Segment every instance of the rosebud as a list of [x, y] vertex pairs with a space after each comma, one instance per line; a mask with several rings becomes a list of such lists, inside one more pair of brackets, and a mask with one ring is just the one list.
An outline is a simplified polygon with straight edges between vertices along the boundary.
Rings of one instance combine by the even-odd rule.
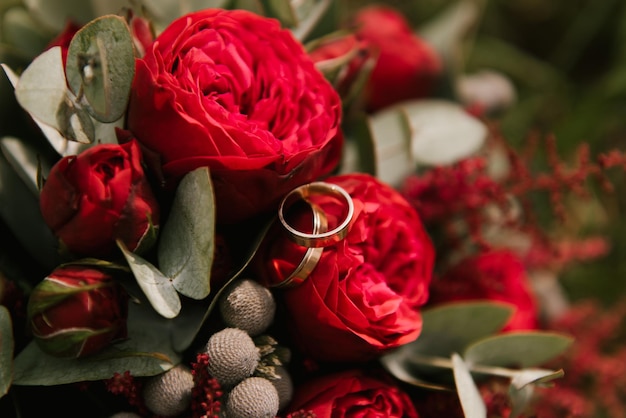
[[142, 169], [140, 147], [133, 141], [122, 145], [110, 144], [96, 145], [75, 156], [64, 157], [53, 166], [40, 194], [40, 207], [44, 220], [68, 251], [76, 255], [99, 257], [109, 256], [116, 247], [115, 240], [121, 240], [130, 251], [139, 252], [150, 247], [156, 239], [156, 230], [159, 219], [159, 212], [157, 203]]
[[27, 310], [30, 327], [35, 340], [41, 349], [47, 353], [59, 357], [81, 357], [98, 352], [115, 341], [126, 337], [126, 323], [128, 298], [122, 286], [114, 280], [112, 276], [99, 269], [84, 265], [68, 265], [56, 269], [33, 289], [28, 302]]

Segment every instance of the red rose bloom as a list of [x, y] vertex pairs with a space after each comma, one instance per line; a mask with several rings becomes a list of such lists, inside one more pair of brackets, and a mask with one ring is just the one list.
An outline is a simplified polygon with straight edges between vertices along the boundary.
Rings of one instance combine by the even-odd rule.
[[135, 141], [123, 145], [109, 144], [96, 145], [75, 156], [64, 157], [53, 166], [40, 193], [40, 207], [44, 220], [71, 254], [98, 257], [108, 257], [116, 247], [115, 240], [120, 239], [130, 251], [137, 251], [148, 248], [155, 239], [154, 227], [158, 226], [159, 218], [159, 209], [143, 171], [140, 150]]
[[31, 329], [37, 343], [42, 350], [52, 355], [63, 357], [80, 357], [95, 353], [106, 347], [114, 341], [126, 337], [127, 296], [122, 287], [108, 274], [95, 268], [79, 265], [69, 265], [56, 269], [33, 289], [28, 302], [28, 315]]
[[453, 267], [440, 278], [433, 281], [430, 290], [431, 295], [429, 303], [434, 305], [445, 302], [484, 299], [509, 303], [515, 306], [517, 309], [503, 330], [530, 330], [538, 328], [538, 313], [536, 302], [530, 289], [524, 266], [517, 256], [507, 250], [494, 250], [465, 259]]
[[270, 209], [288, 190], [329, 173], [339, 161], [342, 145], [340, 126], [341, 103], [336, 92], [314, 65], [290, 31], [281, 29], [277, 21], [240, 10], [209, 9], [180, 17], [161, 33], [142, 59], [137, 60], [136, 73], [129, 104], [128, 128], [144, 146], [160, 156], [164, 178], [172, 184], [189, 171], [207, 165], [211, 171], [220, 221], [234, 222]]
[[[421, 331], [421, 317], [418, 308], [427, 301], [435, 250], [416, 212], [397, 191], [368, 175], [355, 174], [332, 177], [326, 181], [343, 187], [354, 200], [355, 212], [352, 224], [346, 238], [335, 245], [325, 248], [318, 263], [306, 281], [299, 286], [285, 291], [283, 295], [292, 327], [294, 343], [312, 358], [324, 361], [360, 361], [372, 359], [387, 350], [415, 340]], [[292, 273], [303, 258], [306, 248], [293, 244], [284, 234], [272, 234], [276, 239], [267, 243], [267, 254], [260, 257], [265, 264], [261, 274], [269, 282], [279, 282]], [[341, 222], [343, 206], [321, 201], [316, 203], [325, 211], [329, 226]], [[301, 213], [295, 224], [310, 223], [311, 215], [310, 211]]]
[[367, 84], [365, 92], [368, 111], [374, 111], [407, 99], [424, 97], [430, 94], [441, 71], [441, 63], [439, 57], [431, 47], [414, 33], [403, 15], [388, 6], [373, 5], [362, 9], [355, 16], [353, 22], [358, 38], [367, 42], [378, 57]]
[[334, 374], [313, 379], [300, 385], [297, 385], [288, 412], [302, 411], [311, 412], [318, 418], [418, 418], [418, 415], [407, 394], [383, 376], [379, 378], [368, 375], [363, 371], [359, 369]]

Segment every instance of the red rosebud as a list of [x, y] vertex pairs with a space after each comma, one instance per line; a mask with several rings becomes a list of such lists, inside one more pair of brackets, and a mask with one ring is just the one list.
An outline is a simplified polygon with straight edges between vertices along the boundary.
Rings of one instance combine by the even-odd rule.
[[418, 415], [408, 395], [403, 391], [385, 375], [378, 376], [370, 375], [360, 369], [356, 369], [315, 378], [297, 386], [287, 412], [303, 411], [312, 412], [316, 418], [380, 417], [391, 418], [418, 418]]
[[466, 258], [446, 272], [441, 278], [433, 280], [430, 290], [431, 295], [429, 303], [433, 305], [446, 302], [485, 299], [509, 303], [515, 306], [517, 309], [503, 330], [530, 330], [538, 328], [538, 311], [534, 297], [530, 289], [524, 265], [518, 257], [508, 250], [493, 250], [475, 256]]
[[125, 338], [127, 334], [126, 324], [128, 298], [122, 286], [115, 281], [113, 277], [101, 270], [86, 265], [68, 265], [56, 269], [34, 288], [29, 298], [27, 311], [31, 330], [39, 347], [48, 354], [60, 357], [81, 357], [98, 352], [116, 340]]
[[[334, 245], [324, 248], [319, 261], [305, 282], [297, 287], [289, 289], [282, 295], [286, 306], [295, 344], [310, 357], [322, 361], [364, 361], [372, 359], [390, 349], [415, 340], [420, 333], [422, 324], [419, 307], [427, 301], [434, 259], [434, 249], [417, 213], [398, 192], [369, 175], [355, 174], [332, 177], [326, 180], [342, 187], [351, 195], [355, 208], [355, 214], [349, 231], [345, 239]], [[259, 258], [263, 264], [260, 269], [261, 276], [270, 283], [282, 281], [294, 271], [303, 258], [306, 249], [294, 243], [284, 234], [277, 233], [266, 243], [268, 251]], [[329, 226], [340, 224], [345, 205], [336, 204], [335, 199], [315, 201], [326, 214]], [[311, 221], [311, 210], [299, 214], [294, 221], [303, 231]]]
[[129, 103], [128, 128], [142, 145], [160, 156], [162, 173], [168, 186], [173, 186], [187, 173], [197, 168], [208, 166], [212, 176], [219, 221], [233, 223], [276, 208], [282, 196], [295, 187], [328, 174], [339, 162], [343, 140], [340, 129], [341, 103], [337, 93], [318, 70], [289, 30], [282, 29], [277, 21], [241, 10], [206, 9], [183, 16], [173, 22], [160, 34], [142, 59], [136, 60], [136, 71]]
[[378, 57], [367, 84], [365, 93], [365, 97], [368, 110], [374, 111], [404, 100], [425, 97], [430, 94], [441, 72], [442, 65], [439, 57], [429, 45], [415, 34], [402, 14], [388, 6], [374, 5], [362, 9], [354, 16], [353, 23], [358, 38], [368, 43], [373, 51]]
[[143, 170], [140, 149], [134, 141], [123, 145], [109, 144], [96, 145], [75, 156], [64, 157], [53, 166], [40, 194], [40, 207], [44, 220], [67, 249], [73, 254], [97, 257], [108, 257], [116, 247], [115, 240], [120, 239], [130, 251], [139, 252], [148, 248], [154, 243], [159, 220], [159, 209]]

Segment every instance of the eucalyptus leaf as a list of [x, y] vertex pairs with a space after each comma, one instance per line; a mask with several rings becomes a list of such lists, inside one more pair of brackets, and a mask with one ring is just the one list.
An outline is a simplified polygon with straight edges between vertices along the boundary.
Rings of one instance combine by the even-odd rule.
[[473, 343], [465, 350], [464, 357], [468, 363], [496, 366], [527, 368], [543, 364], [564, 352], [573, 343], [573, 338], [565, 335], [544, 331], [521, 331], [519, 332], [511, 332], [485, 338]]
[[515, 310], [511, 305], [503, 303], [490, 301], [472, 301], [470, 302], [452, 302], [427, 309], [422, 312], [423, 326], [421, 335], [415, 342], [410, 344], [418, 353], [447, 356], [463, 350], [474, 341], [481, 339], [501, 330]]
[[537, 369], [532, 368], [530, 369], [525, 369], [519, 370], [511, 380], [511, 385], [519, 390], [528, 385], [543, 383], [565, 376], [563, 370], [553, 371], [555, 370]]
[[95, 130], [94, 123], [88, 112], [80, 106], [78, 106], [68, 97], [59, 107], [57, 115], [57, 122], [60, 130], [63, 134], [64, 138], [84, 144], [95, 143]]
[[84, 381], [93, 381], [111, 378], [116, 373], [128, 371], [135, 377], [156, 375], [168, 370], [180, 362], [181, 357], [172, 349], [164, 320], [145, 306], [131, 303], [129, 307], [128, 324], [128, 339], [115, 344], [92, 356], [77, 359], [57, 358], [42, 352], [34, 341], [15, 357], [14, 385], [58, 385]]
[[398, 109], [394, 109], [380, 112], [371, 116], [368, 120], [369, 130], [374, 146], [374, 162], [376, 169], [376, 177], [382, 181], [395, 187], [400, 186], [403, 180], [410, 174], [414, 172], [416, 166], [411, 155], [410, 148], [411, 131], [408, 119], [406, 113]]
[[487, 418], [487, 409], [478, 389], [464, 360], [458, 354], [454, 353], [451, 358], [453, 365], [453, 371], [456, 389], [464, 414], [465, 418]]
[[25, 8], [17, 6], [6, 10], [2, 15], [2, 21], [0, 25], [2, 29], [2, 41], [12, 46], [30, 56], [34, 57], [44, 50], [49, 41], [49, 34], [42, 30], [41, 26], [36, 22]]
[[295, 26], [298, 21], [294, 9], [293, 9], [291, 0], [259, 0], [265, 12], [265, 16], [276, 18], [281, 22], [283, 26], [290, 27]]
[[139, 256], [130, 252], [119, 240], [117, 243], [130, 267], [134, 275], [139, 286], [156, 312], [166, 318], [172, 318], [178, 315], [181, 309], [181, 303], [180, 298], [170, 279], [160, 272], [156, 267], [146, 260]]
[[26, 142], [14, 137], [4, 137], [0, 139], [0, 149], [9, 163], [34, 196], [39, 196], [39, 179], [41, 171], [48, 172], [50, 168], [49, 166], [44, 166], [45, 162], [39, 158], [37, 151], [33, 146]]
[[170, 321], [172, 340], [175, 348], [179, 351], [183, 351], [189, 347], [215, 308], [218, 301], [229, 285], [239, 278], [245, 272], [257, 253], [265, 237], [276, 219], [271, 219], [273, 220], [259, 230], [257, 237], [252, 240], [250, 246], [237, 270], [233, 272], [218, 291], [214, 295], [211, 299], [210, 303], [206, 304], [206, 299], [200, 302], [194, 301], [190, 304], [186, 304], [183, 308], [180, 315]]
[[[55, 151], [61, 156], [76, 155], [85, 148], [85, 146], [75, 141], [69, 141], [61, 135], [61, 133], [55, 128], [47, 124], [42, 122], [33, 116], [33, 120], [39, 128]], [[5, 72], [7, 77], [15, 89], [19, 81], [19, 77], [10, 67], [5, 64], [0, 64]]]
[[240, 9], [247, 10], [260, 15], [264, 15], [264, 10], [260, 0], [232, 0], [231, 9]]
[[309, 7], [307, 15], [299, 20], [296, 26], [291, 29], [295, 38], [303, 42], [305, 41], [324, 17], [326, 13], [330, 10], [334, 3], [334, 0], [316, 0], [314, 5]]
[[345, 174], [355, 172], [361, 172], [376, 175], [375, 152], [375, 146], [367, 121], [367, 117], [364, 113], [354, 117], [350, 126], [350, 131], [346, 133], [347, 139], [344, 143], [344, 149], [342, 155], [341, 172]]
[[411, 156], [417, 164], [428, 165], [447, 165], [452, 164], [470, 156], [479, 150], [486, 140], [488, 133], [486, 125], [478, 119], [470, 115], [460, 104], [450, 101], [435, 99], [422, 100], [407, 102], [401, 106], [402, 111], [406, 113], [411, 133]]
[[135, 68], [133, 39], [126, 21], [121, 16], [107, 15], [93, 20], [79, 30], [72, 39], [68, 51], [66, 69], [68, 84], [75, 95], [86, 98], [86, 110], [96, 119], [102, 122], [113, 122], [123, 116], [126, 110]]
[[20, 105], [36, 119], [58, 130], [57, 115], [59, 107], [65, 102], [67, 94], [67, 86], [60, 47], [53, 47], [35, 58], [31, 64], [24, 70], [17, 83], [15, 91], [16, 97]]
[[158, 260], [161, 271], [172, 280], [174, 288], [184, 295], [197, 300], [203, 299], [210, 294], [210, 277], [214, 254], [215, 214], [215, 205], [212, 185], [208, 168], [199, 168], [187, 174], [181, 181], [178, 186], [167, 221], [161, 231], [158, 249]]
[[0, 202], [11, 202], [11, 204], [0, 204], [0, 215], [20, 243], [28, 252], [34, 262], [38, 263], [47, 270], [51, 271], [60, 263], [60, 258], [57, 252], [57, 240], [43, 220], [40, 210], [38, 199], [11, 166], [4, 156], [0, 153]]
[[403, 382], [413, 386], [431, 390], [450, 391], [451, 389], [449, 386], [423, 379], [416, 373], [412, 373], [408, 367], [402, 356], [399, 356], [393, 353], [382, 356], [380, 359], [381, 365], [393, 376], [397, 379]]
[[516, 418], [520, 416], [526, 409], [529, 405], [533, 397], [534, 393], [534, 386], [530, 385], [523, 386], [522, 388], [518, 389], [511, 385], [510, 384], [508, 393], [511, 404], [512, 409], [510, 414], [510, 418]]
[[1, 305], [0, 306], [0, 364], [3, 367], [0, 367], [0, 398], [7, 394], [13, 379], [13, 357], [14, 345], [12, 323], [10, 314], [7, 308]]

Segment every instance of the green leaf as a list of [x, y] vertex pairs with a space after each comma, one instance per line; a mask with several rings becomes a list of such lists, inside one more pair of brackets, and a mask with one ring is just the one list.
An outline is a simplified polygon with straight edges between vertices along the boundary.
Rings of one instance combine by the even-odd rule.
[[511, 385], [508, 392], [509, 398], [511, 402], [512, 410], [509, 416], [512, 418], [517, 418], [523, 413], [530, 403], [533, 397], [534, 391], [534, 386], [530, 385], [525, 386], [520, 389], [516, 389], [513, 385]]
[[13, 379], [13, 353], [14, 347], [12, 323], [10, 314], [6, 307], [0, 305], [0, 389], [0, 398], [7, 394]]
[[418, 353], [444, 356], [448, 356], [455, 352], [463, 351], [470, 343], [488, 336], [502, 329], [512, 314], [514, 309], [511, 305], [503, 303], [490, 301], [473, 301], [471, 302], [456, 302], [444, 304], [422, 311], [423, 325], [421, 336], [414, 342], [410, 344]]
[[512, 386], [519, 390], [528, 385], [543, 383], [565, 376], [563, 370], [553, 371], [555, 370], [537, 369], [532, 368], [530, 369], [524, 369], [517, 372], [510, 382]]
[[487, 409], [481, 396], [476, 386], [469, 370], [464, 360], [458, 354], [454, 353], [452, 357], [454, 379], [457, 392], [464, 414], [464, 418], [487, 418]]
[[162, 229], [158, 249], [158, 258], [161, 271], [173, 281], [174, 288], [184, 295], [194, 299], [203, 299], [210, 294], [210, 277], [214, 254], [215, 214], [215, 206], [212, 186], [208, 168], [199, 168], [187, 174], [179, 184], [175, 196], [167, 221]]
[[304, 9], [300, 10], [296, 6], [296, 11], [298, 18], [297, 25], [291, 29], [295, 38], [303, 42], [307, 39], [325, 17], [328, 12], [333, 9], [334, 0], [305, 0], [303, 5]]
[[0, 149], [9, 163], [34, 196], [39, 196], [39, 175], [42, 170], [48, 172], [51, 167], [42, 165], [46, 163], [40, 159], [36, 149], [30, 144], [17, 138], [11, 137], [0, 138]]
[[20, 105], [35, 118], [44, 123], [58, 129], [57, 114], [59, 107], [65, 102], [67, 94], [67, 88], [60, 47], [54, 47], [44, 52], [33, 60], [21, 75], [17, 83], [15, 91], [16, 97]]
[[425, 165], [448, 165], [470, 156], [478, 151], [483, 145], [487, 137], [488, 132], [484, 123], [472, 116], [460, 105], [454, 102], [436, 99], [423, 100], [408, 102], [401, 106], [402, 111], [406, 112], [411, 134], [411, 154], [415, 163]]
[[346, 132], [346, 139], [342, 155], [341, 172], [345, 174], [356, 172], [361, 172], [376, 175], [375, 152], [374, 148], [375, 146], [367, 121], [367, 115], [363, 114], [354, 116], [350, 124], [350, 130]]
[[293, 8], [291, 0], [259, 0], [265, 12], [266, 16], [275, 18], [281, 21], [282, 25], [286, 27], [291, 27], [296, 25], [298, 21]]
[[41, 26], [36, 22], [25, 8], [21, 7], [13, 7], [2, 13], [2, 21], [0, 25], [2, 29], [2, 42], [8, 44], [15, 48], [32, 57], [36, 56], [44, 50], [49, 41], [49, 34], [42, 30]]
[[92, 356], [76, 359], [59, 358], [51, 356], [41, 351], [35, 342], [31, 343], [15, 357], [14, 370], [14, 385], [58, 385], [83, 381], [93, 381], [111, 378], [116, 373], [123, 373], [128, 370], [133, 376], [150, 376], [162, 373], [180, 362], [180, 356], [172, 349], [166, 322], [153, 311], [142, 305], [131, 304], [129, 308], [128, 325], [128, 339], [115, 344]]
[[181, 314], [169, 322], [172, 324], [171, 331], [175, 347], [179, 351], [183, 351], [189, 347], [200, 330], [215, 308], [218, 301], [229, 285], [239, 278], [247, 268], [254, 258], [264, 239], [276, 219], [273, 220], [260, 229], [256, 238], [251, 243], [240, 266], [229, 278], [215, 294], [208, 305], [203, 301], [191, 301], [183, 306]]
[[40, 210], [38, 199], [13, 169], [2, 153], [0, 155], [0, 202], [8, 202], [12, 204], [0, 204], [0, 215], [21, 244], [28, 252], [35, 262], [39, 263], [46, 269], [50, 271], [61, 262], [57, 250], [57, 240], [43, 220]]
[[139, 256], [130, 252], [119, 240], [117, 243], [130, 267], [134, 275], [139, 286], [156, 312], [166, 318], [172, 318], [178, 315], [181, 309], [181, 303], [180, 298], [170, 279], [161, 273], [156, 267], [146, 260]]
[[86, 110], [96, 119], [102, 122], [112, 122], [123, 116], [127, 105], [135, 68], [133, 39], [126, 21], [122, 17], [111, 15], [95, 19], [80, 29], [73, 38], [69, 46], [66, 67], [67, 80], [72, 91], [79, 97], [84, 96], [87, 103]]
[[368, 121], [370, 134], [374, 144], [374, 161], [376, 168], [376, 176], [382, 181], [393, 186], [399, 186], [406, 176], [414, 172], [416, 165], [412, 158], [410, 151], [410, 139], [411, 133], [408, 118], [405, 112], [397, 109], [391, 109], [391, 110], [380, 112], [371, 116]]
[[59, 106], [57, 117], [57, 122], [61, 132], [66, 139], [84, 144], [95, 143], [95, 128], [94, 123], [88, 112], [81, 107], [76, 105], [73, 101], [68, 98]]
[[564, 352], [573, 343], [573, 338], [568, 336], [551, 332], [539, 331], [530, 331], [526, 332], [511, 332], [482, 339], [472, 344], [465, 350], [464, 357], [468, 363], [495, 366], [527, 368], [543, 364]]

